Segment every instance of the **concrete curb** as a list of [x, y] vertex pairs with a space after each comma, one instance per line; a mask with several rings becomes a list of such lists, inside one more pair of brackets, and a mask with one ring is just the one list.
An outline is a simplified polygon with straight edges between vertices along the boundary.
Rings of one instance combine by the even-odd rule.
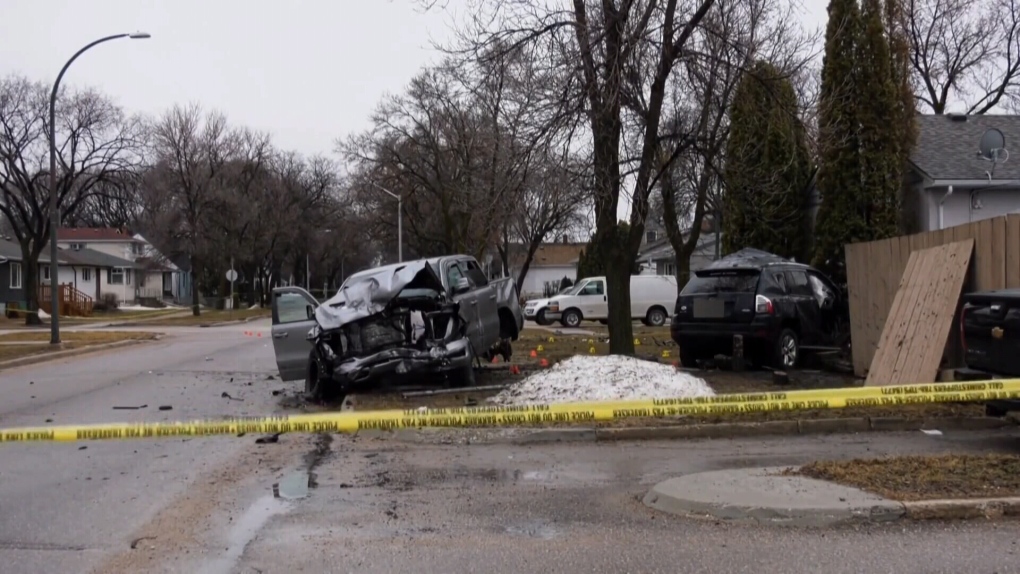
[[96, 345], [89, 345], [82, 347], [49, 353], [42, 353], [12, 360], [0, 362], [0, 371], [7, 369], [57, 360], [96, 352], [111, 349], [161, 340], [162, 336], [158, 336], [153, 339], [133, 339]]
[[[889, 432], [928, 429], [953, 430], [987, 430], [1010, 426], [1009, 422], [1001, 419], [981, 417], [954, 417], [919, 419], [912, 419], [904, 417], [857, 417], [853, 418], [806, 419], [783, 421], [713, 423], [654, 427], [606, 428], [587, 429], [594, 430], [595, 441], [657, 440], [669, 439], [732, 438], [767, 435], [794, 435], [845, 434], [861, 432]], [[557, 429], [535, 431], [535, 434], [550, 432]]]
[[1020, 497], [1009, 497], [1005, 498], [965, 499], [934, 500], [903, 502], [904, 518], [915, 520], [938, 520], [992, 518], [1020, 516]]

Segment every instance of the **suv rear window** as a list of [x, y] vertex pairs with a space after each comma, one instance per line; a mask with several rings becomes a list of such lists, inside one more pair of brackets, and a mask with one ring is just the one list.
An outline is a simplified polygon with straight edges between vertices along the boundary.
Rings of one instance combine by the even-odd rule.
[[681, 295], [690, 295], [716, 293], [756, 293], [759, 276], [759, 271], [747, 271], [731, 271], [708, 273], [696, 273], [689, 281], [682, 291]]

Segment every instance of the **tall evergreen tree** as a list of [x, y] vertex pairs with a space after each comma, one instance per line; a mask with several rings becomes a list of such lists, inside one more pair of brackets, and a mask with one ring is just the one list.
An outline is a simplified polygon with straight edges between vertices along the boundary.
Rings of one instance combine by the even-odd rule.
[[859, 68], [856, 62], [861, 19], [856, 0], [830, 0], [829, 6], [819, 108], [819, 169], [817, 182], [822, 198], [816, 222], [814, 265], [825, 271], [837, 282], [846, 282], [844, 243], [867, 239], [870, 233], [864, 215], [867, 203], [863, 195], [863, 184], [861, 173], [858, 103]]
[[862, 26], [857, 52], [860, 137], [859, 142], [864, 214], [869, 233], [866, 239], [880, 239], [898, 235], [900, 220], [900, 196], [902, 185], [903, 158], [901, 154], [900, 100], [893, 74], [893, 65], [884, 23], [882, 0], [864, 0], [861, 14]]
[[[902, 0], [885, 0], [885, 27], [890, 49], [892, 81], [897, 91], [897, 104], [894, 110], [896, 118], [893, 123], [899, 130], [896, 138], [899, 144], [899, 159], [902, 173], [905, 173], [908, 160], [918, 138], [917, 112], [913, 87], [911, 82], [910, 39]], [[900, 185], [900, 233], [907, 234], [919, 231], [920, 195], [910, 193], [911, 189], [904, 178]]]
[[805, 128], [799, 116], [798, 99], [790, 79], [769, 62], [759, 61], [742, 78], [735, 91], [730, 111], [731, 129], [727, 143], [727, 162], [724, 176], [726, 187], [724, 198], [724, 250], [729, 253], [744, 247], [757, 248], [802, 261], [808, 257], [807, 194], [811, 168]]

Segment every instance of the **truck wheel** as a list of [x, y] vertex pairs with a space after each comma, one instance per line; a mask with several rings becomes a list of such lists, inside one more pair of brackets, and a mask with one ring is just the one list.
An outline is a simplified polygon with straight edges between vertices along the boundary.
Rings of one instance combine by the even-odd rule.
[[563, 326], [571, 328], [575, 328], [579, 326], [582, 320], [581, 313], [576, 309], [569, 309], [563, 313], [561, 320]]
[[790, 369], [795, 368], [799, 359], [799, 340], [795, 331], [784, 327], [776, 341], [773, 358], [773, 367], [780, 369]]
[[451, 386], [457, 388], [470, 387], [475, 385], [474, 358], [472, 347], [468, 344], [467, 351], [469, 359], [467, 366], [448, 373], [448, 379]]
[[648, 311], [646, 315], [645, 322], [648, 326], [656, 327], [660, 327], [666, 323], [666, 312], [660, 307], [654, 307]]
[[537, 314], [535, 320], [536, 323], [541, 326], [547, 326], [552, 324], [552, 321], [548, 320], [545, 315], [546, 311], [545, 309], [541, 309]]
[[321, 372], [313, 349], [310, 355], [305, 381], [305, 396], [307, 400], [316, 401], [316, 402], [340, 399], [341, 403], [345, 395], [339, 385], [336, 384], [331, 377], [326, 376]]

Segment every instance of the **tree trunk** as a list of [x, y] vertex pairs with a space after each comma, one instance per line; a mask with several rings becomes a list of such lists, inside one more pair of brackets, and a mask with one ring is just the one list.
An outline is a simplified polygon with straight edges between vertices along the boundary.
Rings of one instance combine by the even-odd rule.
[[633, 336], [630, 287], [631, 283], [631, 269], [633, 265], [633, 261], [625, 245], [621, 242], [611, 248], [608, 252], [610, 256], [607, 260], [608, 266], [606, 275], [607, 281], [608, 308], [609, 354], [620, 355], [633, 355], [635, 351]]
[[191, 260], [191, 277], [192, 311], [194, 316], [200, 316], [200, 298], [198, 286], [198, 279], [199, 275], [198, 260], [196, 256], [192, 255]]
[[[38, 253], [33, 254], [22, 244], [22, 262], [23, 290], [25, 294], [27, 310], [25, 320], [25, 325], [39, 325], [43, 324], [38, 312], [40, 308], [39, 305], [39, 290]], [[56, 312], [59, 310], [50, 310]]]

